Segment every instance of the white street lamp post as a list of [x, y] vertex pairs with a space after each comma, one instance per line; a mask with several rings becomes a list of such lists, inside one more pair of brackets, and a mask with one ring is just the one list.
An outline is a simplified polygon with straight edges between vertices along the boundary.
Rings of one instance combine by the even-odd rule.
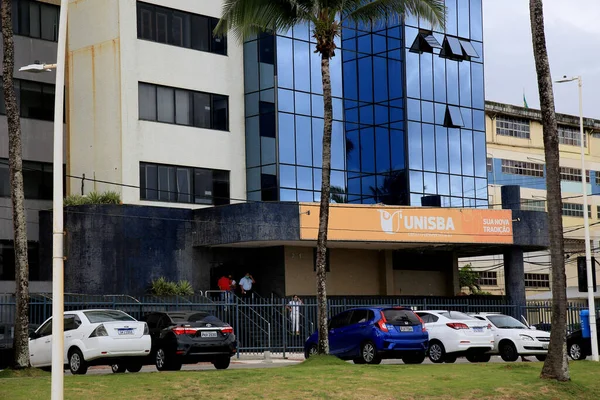
[[595, 288], [593, 284], [593, 272], [592, 268], [596, 268], [592, 264], [591, 258], [590, 235], [588, 212], [588, 200], [585, 163], [584, 137], [583, 114], [582, 83], [582, 77], [578, 76], [570, 78], [564, 76], [563, 79], [557, 81], [557, 83], [564, 83], [574, 81], [578, 81], [579, 101], [580, 125], [580, 144], [581, 166], [581, 171], [584, 218], [585, 244], [586, 271], [587, 275], [587, 284], [591, 342], [592, 358], [593, 361], [599, 361], [599, 354], [597, 338], [596, 321], [595, 300], [594, 296]]
[[56, 69], [56, 76], [54, 122], [53, 171], [53, 256], [52, 303], [52, 347], [51, 400], [62, 400], [64, 392], [64, 325], [63, 321], [64, 307], [64, 265], [63, 242], [64, 237], [63, 216], [63, 122], [64, 86], [66, 53], [68, 0], [61, 0], [59, 25], [58, 30], [57, 57], [56, 64], [34, 64], [23, 67], [18, 71], [37, 72], [43, 72]]

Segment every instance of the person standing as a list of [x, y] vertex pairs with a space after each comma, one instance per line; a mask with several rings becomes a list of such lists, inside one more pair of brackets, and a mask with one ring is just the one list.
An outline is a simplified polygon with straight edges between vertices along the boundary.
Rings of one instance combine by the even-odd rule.
[[228, 299], [228, 303], [232, 303], [233, 301], [234, 296], [236, 287], [237, 287], [237, 282], [232, 278], [232, 274], [228, 276], [230, 284], [229, 287], [227, 294]]
[[252, 276], [248, 271], [243, 278], [240, 279], [239, 284], [243, 298], [251, 298], [252, 296], [253, 290], [253, 286], [256, 282]]
[[221, 301], [226, 301], [228, 297], [228, 293], [230, 289], [231, 281], [230, 277], [223, 275], [218, 281], [217, 283], [220, 291], [221, 291], [220, 295]]
[[300, 307], [303, 303], [301, 299], [295, 294], [292, 299], [286, 307], [290, 312], [290, 318], [292, 326], [292, 330], [295, 332], [295, 336], [300, 334]]

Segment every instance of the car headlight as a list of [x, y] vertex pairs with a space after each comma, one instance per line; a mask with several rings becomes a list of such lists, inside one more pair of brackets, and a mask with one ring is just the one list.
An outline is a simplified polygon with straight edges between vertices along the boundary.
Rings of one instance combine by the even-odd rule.
[[521, 336], [520, 334], [521, 340], [528, 341], [534, 341], [533, 337], [526, 335], [521, 334]]

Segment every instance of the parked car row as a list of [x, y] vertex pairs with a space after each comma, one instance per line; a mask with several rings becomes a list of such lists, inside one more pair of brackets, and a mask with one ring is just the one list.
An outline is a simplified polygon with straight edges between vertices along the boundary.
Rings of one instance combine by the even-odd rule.
[[[550, 334], [524, 324], [510, 316], [493, 313], [467, 314], [455, 311], [437, 310], [415, 312], [407, 307], [393, 307], [391, 308], [357, 308], [345, 311], [331, 318], [328, 325], [330, 353], [344, 360], [352, 360], [358, 364], [379, 364], [382, 359], [391, 358], [401, 359], [408, 364], [422, 363], [427, 356], [434, 363], [454, 363], [458, 357], [465, 357], [471, 362], [488, 362], [492, 355], [500, 355], [504, 361], [515, 361], [521, 356], [534, 356], [542, 362], [546, 357], [550, 338]], [[316, 331], [305, 341], [305, 358], [317, 353], [318, 335]]]
[[[183, 363], [196, 363], [202, 361], [212, 362], [217, 369], [224, 369], [229, 366], [230, 358], [237, 350], [237, 343], [232, 327], [208, 313], [191, 311], [165, 312], [157, 312], [146, 315], [140, 322], [120, 310], [82, 310], [64, 312], [64, 365], [74, 374], [85, 374], [91, 365], [111, 365], [114, 373], [131, 372], [139, 372], [143, 365], [155, 364], [159, 371], [172, 370], [180, 370]], [[30, 333], [29, 345], [31, 366], [49, 370], [51, 368], [52, 318], [48, 318], [36, 331]]]

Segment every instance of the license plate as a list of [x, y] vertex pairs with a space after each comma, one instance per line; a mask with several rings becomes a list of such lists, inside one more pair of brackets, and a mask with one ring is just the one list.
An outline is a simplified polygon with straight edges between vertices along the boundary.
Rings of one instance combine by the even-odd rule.
[[133, 329], [118, 329], [118, 335], [133, 335]]
[[483, 328], [481, 327], [473, 327], [473, 331], [476, 332], [483, 332]]
[[409, 326], [410, 327], [403, 326], [401, 328], [400, 326], [400, 331], [403, 332], [411, 332], [413, 331], [413, 327]]
[[543, 343], [542, 346], [543, 349], [545, 350], [549, 348], [549, 344], [547, 343]]
[[213, 331], [208, 331], [210, 332], [201, 332], [201, 337], [206, 338], [216, 338], [217, 336], [217, 332]]

